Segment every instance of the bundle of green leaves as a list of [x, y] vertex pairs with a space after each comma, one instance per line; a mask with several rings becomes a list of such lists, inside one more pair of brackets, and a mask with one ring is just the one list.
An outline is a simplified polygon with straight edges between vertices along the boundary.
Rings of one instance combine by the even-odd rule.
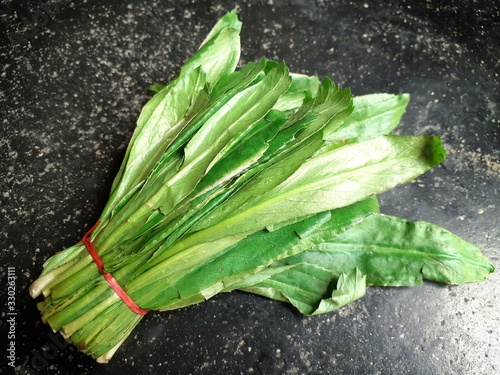
[[[104, 265], [104, 273], [110, 274], [141, 309], [164, 311], [202, 302], [218, 293], [241, 290], [288, 302], [307, 315], [329, 312], [363, 296], [367, 286], [407, 286], [421, 284], [424, 279], [454, 284], [484, 280], [494, 267], [481, 253], [480, 249], [445, 230], [427, 222], [412, 222], [379, 213], [376, 195], [411, 180], [444, 160], [444, 151], [437, 136], [400, 136], [388, 134], [397, 126], [410, 98], [406, 95], [376, 94], [352, 98], [349, 89], [341, 89], [330, 80], [290, 73], [284, 63], [266, 60], [249, 63], [238, 69], [241, 24], [234, 11], [225, 15], [210, 32], [195, 55], [185, 63], [176, 79], [166, 85], [153, 85], [154, 95], [142, 111], [108, 201], [90, 238]], [[44, 300], [38, 304], [43, 320], [84, 352], [103, 362], [108, 361], [144, 315], [133, 312], [104, 278], [83, 241], [47, 259], [40, 277], [31, 285], [30, 292], [34, 298], [43, 293]]]

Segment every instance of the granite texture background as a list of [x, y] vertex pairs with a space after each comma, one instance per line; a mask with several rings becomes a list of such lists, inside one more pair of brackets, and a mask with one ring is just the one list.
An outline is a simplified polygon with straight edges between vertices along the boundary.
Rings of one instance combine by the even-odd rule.
[[[357, 95], [376, 92], [409, 93], [413, 96], [398, 133], [404, 134], [435, 134], [442, 137], [449, 158], [442, 165], [413, 182], [380, 196], [382, 211], [415, 220], [433, 221], [474, 243], [498, 266], [500, 242], [500, 155], [499, 76], [500, 6], [497, 1], [466, 1], [430, 2], [389, 0], [385, 2], [280, 0], [258, 1], [81, 1], [48, 1], [4, 1], [0, 6], [0, 56], [2, 69], [0, 79], [0, 213], [2, 336], [7, 336], [7, 269], [11, 267], [16, 276], [16, 374], [91, 374], [153, 373], [158, 374], [417, 374], [493, 375], [500, 373], [500, 306], [498, 295], [500, 277], [498, 271], [483, 283], [458, 286], [443, 286], [430, 283], [414, 288], [370, 288], [362, 299], [334, 313], [310, 318], [302, 317], [285, 304], [242, 293], [222, 294], [202, 304], [170, 313], [148, 314], [108, 365], [100, 365], [63, 342], [42, 323], [34, 301], [28, 296], [27, 287], [38, 275], [44, 262], [51, 254], [77, 242], [99, 215], [141, 108], [150, 96], [147, 89], [153, 82], [167, 82], [194, 51], [218, 17], [237, 6], [242, 23], [242, 62], [266, 58], [285, 60], [292, 71], [328, 76]], [[11, 372], [3, 347], [0, 371]]]

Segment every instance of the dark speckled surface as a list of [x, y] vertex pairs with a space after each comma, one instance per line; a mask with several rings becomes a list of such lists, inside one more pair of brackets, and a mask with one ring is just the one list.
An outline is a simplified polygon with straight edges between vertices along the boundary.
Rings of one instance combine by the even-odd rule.
[[[486, 283], [449, 287], [429, 283], [417, 288], [369, 289], [365, 297], [333, 314], [304, 318], [286, 305], [243, 293], [220, 295], [203, 304], [170, 313], [148, 315], [108, 365], [102, 366], [61, 342], [42, 324], [34, 301], [28, 296], [27, 287], [38, 276], [45, 258], [79, 240], [101, 211], [140, 110], [148, 97], [149, 84], [173, 78], [182, 62], [191, 55], [215, 21], [225, 12], [237, 6], [234, 1], [124, 1], [4, 1], [0, 6], [0, 58], [2, 63], [0, 102], [0, 215], [2, 336], [7, 336], [7, 267], [13, 267], [16, 275], [16, 373], [23, 374], [49, 373], [54, 374], [333, 374], [492, 375], [500, 373], [500, 305], [498, 301], [499, 273], [493, 274]], [[411, 219], [432, 221], [479, 245], [495, 264], [499, 266], [500, 230], [500, 155], [499, 76], [500, 6], [497, 1], [452, 1], [442, 2], [400, 1], [344, 1], [264, 0], [238, 2], [242, 23], [243, 62], [265, 57], [285, 60], [293, 71], [328, 76], [357, 95], [375, 92], [410, 92], [413, 97], [399, 132], [406, 134], [440, 134], [449, 155], [446, 162], [416, 181], [381, 196], [382, 211]], [[12, 373], [3, 347], [0, 372]]]

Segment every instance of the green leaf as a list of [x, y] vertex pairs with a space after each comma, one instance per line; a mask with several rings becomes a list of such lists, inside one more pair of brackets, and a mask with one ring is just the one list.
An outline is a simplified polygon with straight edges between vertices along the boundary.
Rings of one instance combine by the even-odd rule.
[[255, 285], [241, 288], [241, 290], [273, 299], [289, 302], [304, 315], [315, 315], [333, 311], [351, 302], [364, 296], [366, 288], [366, 279], [359, 270], [355, 269], [337, 276], [323, 267], [313, 264], [297, 264], [292, 267], [282, 267], [283, 271]]
[[[188, 111], [182, 105], [178, 107], [177, 101], [187, 99], [191, 102], [196, 101], [195, 94], [200, 91], [197, 86], [182, 85], [187, 81], [192, 82], [191, 77], [195, 76], [204, 78], [207, 83], [214, 84], [222, 76], [235, 70], [240, 54], [240, 42], [239, 35], [242, 24], [238, 21], [235, 10], [225, 15], [214, 27], [196, 53], [181, 68], [178, 78], [158, 91], [143, 109], [139, 118], [120, 169], [113, 183], [109, 200], [99, 220], [104, 223], [111, 215], [114, 208], [131, 190], [136, 188], [146, 177], [165, 149], [164, 143], [165, 127], [173, 124], [171, 118], [166, 119], [155, 117], [154, 114], [160, 112], [160, 116], [166, 110], [180, 115], [182, 111]], [[150, 146], [145, 148], [142, 144], [152, 142]], [[163, 102], [163, 109], [156, 109]], [[176, 90], [177, 85], [185, 86]], [[191, 87], [191, 92], [185, 91]], [[180, 91], [180, 98], [176, 97]], [[183, 97], [184, 91], [187, 97]], [[95, 233], [99, 233], [99, 227]], [[175, 93], [170, 93], [173, 89]]]
[[[164, 154], [159, 162], [153, 169], [151, 176], [138, 194], [108, 225], [108, 238], [99, 237], [98, 244], [105, 251], [113, 246], [136, 238], [138, 234], [145, 231], [140, 229], [152, 219], [157, 223], [162, 220], [154, 211], [158, 209], [160, 214], [164, 215], [166, 223], [170, 222], [178, 214], [177, 207], [184, 204], [199, 182], [203, 178], [212, 162], [228, 143], [237, 138], [250, 126], [261, 119], [272, 108], [279, 96], [286, 91], [290, 83], [289, 73], [285, 63], [265, 62], [251, 67], [249, 74], [257, 74], [262, 66], [268, 67], [266, 76], [257, 81], [249, 79], [254, 83], [230, 96], [229, 100], [225, 102], [206, 118], [194, 135], [189, 139], [181, 155], [180, 150], [169, 156], [169, 150]], [[178, 122], [185, 124], [185, 117]], [[246, 82], [246, 78], [242, 77], [242, 82]], [[122, 225], [126, 219], [128, 225]], [[169, 165], [166, 169], [164, 164]]]
[[218, 22], [196, 52], [182, 67], [178, 77], [181, 77], [200, 66], [207, 75], [207, 81], [214, 84], [217, 82], [220, 77], [235, 70], [240, 56], [240, 39], [241, 23], [237, 18], [236, 14], [234, 11], [227, 14]]
[[162, 90], [166, 85], [158, 82], [153, 83], [148, 89], [150, 91], [154, 94], [156, 94]]
[[171, 86], [169, 90], [164, 90], [154, 96], [161, 96], [161, 100], [152, 112], [147, 122], [141, 127], [141, 131], [129, 148], [127, 155], [127, 162], [119, 184], [113, 193], [114, 201], [118, 201], [145, 179], [153, 167], [163, 154], [178, 132], [185, 124], [185, 117], [190, 107], [194, 105], [200, 92], [205, 85], [206, 80], [204, 73], [199, 67], [177, 80], [175, 85]]
[[[174, 302], [177, 306], [184, 298], [187, 303], [196, 295], [200, 295], [203, 299], [207, 299], [222, 291], [232, 289], [231, 285], [263, 268], [300, 241], [300, 239], [295, 230], [308, 230], [305, 228], [315, 228], [329, 219], [331, 213], [325, 212], [314, 216], [280, 231], [270, 233], [264, 230], [253, 234], [224, 249], [218, 251], [205, 259], [203, 255], [197, 257], [191, 267], [187, 272], [177, 275], [178, 281], [173, 283], [170, 277], [170, 288], [164, 288], [159, 295], [155, 296], [155, 301], [162, 301], [162, 310], [166, 309]], [[208, 248], [212, 245], [208, 243], [204, 246]]]
[[[165, 175], [164, 171], [165, 167], [172, 163], [171, 158], [180, 157], [182, 160], [183, 156], [180, 151], [197, 131], [216, 113], [222, 109], [234, 96], [265, 78], [263, 71], [268, 61], [263, 59], [258, 63], [249, 63], [237, 71], [223, 75], [209, 94], [209, 99], [204, 108], [199, 110], [196, 114], [187, 119], [187, 124], [178, 134], [175, 139], [154, 167], [146, 183], [148, 191], [155, 191], [168, 179], [169, 173]], [[182, 164], [177, 162], [176, 169]]]
[[207, 35], [202, 43], [200, 47], [202, 46], [214, 38], [221, 31], [227, 28], [232, 29], [239, 31], [241, 30], [242, 24], [239, 20], [237, 16], [237, 10], [235, 9], [225, 14], [215, 25], [214, 25], [212, 29]]
[[318, 88], [320, 87], [321, 83], [317, 76], [309, 76], [293, 73], [291, 73], [292, 82], [286, 93], [282, 95], [276, 104], [275, 109], [283, 111], [293, 111], [298, 109], [304, 101], [317, 95]]
[[360, 140], [364, 140], [381, 135], [389, 134], [400, 122], [400, 120], [408, 104], [410, 98], [408, 94], [393, 95], [389, 94], [372, 94], [353, 98], [353, 102], [354, 110], [340, 128], [325, 133], [324, 137], [329, 143], [353, 139]]
[[334, 273], [339, 274], [356, 266], [367, 276], [367, 284], [381, 286], [409, 286], [421, 284], [424, 279], [451, 284], [482, 281], [495, 270], [493, 264], [482, 255], [480, 249], [437, 225], [422, 221], [410, 222], [400, 218], [378, 214], [374, 214], [367, 217], [362, 221], [338, 236], [334, 237], [318, 246], [313, 250], [304, 252], [283, 262], [284, 264], [297, 263], [305, 263], [320, 264]]
[[[206, 154], [207, 147], [211, 150], [216, 149], [217, 153], [222, 147], [215, 147], [219, 145], [222, 146], [234, 136], [237, 136], [249, 126], [260, 119], [271, 109], [278, 99], [286, 90], [289, 86], [291, 81], [287, 67], [283, 62], [270, 68], [265, 78], [259, 82], [249, 87], [236, 95], [206, 122], [191, 139], [184, 149], [185, 157], [185, 164], [188, 164], [202, 155]], [[268, 63], [274, 65], [273, 61]]]
[[218, 208], [226, 213], [234, 213], [217, 221], [203, 220], [214, 224], [210, 227], [200, 231], [198, 235], [213, 239], [250, 230], [255, 230], [289, 220], [345, 206], [373, 195], [378, 194], [416, 177], [444, 160], [444, 151], [438, 138], [426, 136], [416, 137], [392, 136], [382, 136], [374, 139], [345, 146], [310, 159], [304, 163], [285, 181], [272, 189], [244, 202], [236, 199], [237, 204], [232, 204], [232, 197]]
[[289, 118], [282, 113], [276, 110], [272, 110], [262, 119], [250, 126], [238, 136], [232, 139], [219, 153], [212, 161], [208, 168], [207, 174], [202, 179], [196, 187], [197, 191], [205, 192], [218, 186], [229, 180], [238, 176], [257, 162], [269, 147], [270, 142], [284, 125]]
[[312, 97], [315, 97], [320, 86], [321, 82], [317, 76], [309, 76], [295, 73], [291, 73], [292, 83], [287, 93], [298, 93], [302, 92], [302, 93], [306, 92], [310, 93]]
[[[339, 89], [329, 80], [324, 80], [320, 87], [317, 99], [306, 101], [298, 111], [292, 115], [288, 124], [271, 141], [269, 147], [259, 162], [260, 165], [245, 176], [237, 183], [245, 185], [231, 199], [230, 203], [221, 205], [208, 216], [194, 229], [199, 230], [219, 222], [222, 218], [226, 217], [238, 207], [274, 188], [291, 176], [302, 164], [323, 146], [322, 131], [325, 126], [333, 126], [333, 124], [341, 124], [346, 113], [350, 111], [350, 98], [349, 91]], [[269, 227], [274, 223], [269, 223]]]
[[343, 121], [347, 118], [352, 111], [352, 99], [350, 89], [344, 89], [342, 90], [328, 78], [325, 78], [318, 88], [317, 94], [314, 100], [314, 105], [312, 109], [317, 115], [317, 120], [311, 124], [302, 132], [298, 138], [299, 141], [315, 133], [320, 129], [325, 133], [330, 132], [342, 125]]
[[[173, 306], [178, 307], [183, 303], [187, 304], [208, 298], [221, 291], [228, 291], [250, 285], [269, 277], [267, 274], [260, 272], [278, 259], [287, 257], [318, 245], [324, 241], [341, 233], [371, 213], [379, 211], [375, 197], [331, 212], [323, 212], [272, 232], [261, 230], [245, 238], [237, 239], [227, 247], [219, 246], [219, 242], [205, 242], [195, 247], [192, 256], [187, 254], [193, 250], [178, 255], [179, 263], [170, 252], [170, 258], [148, 271], [155, 274], [154, 282], [143, 284], [138, 280], [134, 281], [132, 291], [145, 300], [154, 300], [157, 308], [169, 309]], [[170, 285], [162, 289], [160, 285]]]
[[281, 94], [286, 91], [290, 83], [289, 72], [283, 62], [270, 69], [265, 78], [235, 95], [200, 128], [187, 144], [184, 149], [184, 162], [174, 178], [162, 187], [161, 199], [152, 203], [153, 208], [159, 207], [163, 213], [168, 213], [185, 197], [191, 192], [206, 173], [213, 160], [217, 160], [218, 154], [224, 151], [227, 144], [240, 137], [245, 130], [264, 116], [273, 106]]

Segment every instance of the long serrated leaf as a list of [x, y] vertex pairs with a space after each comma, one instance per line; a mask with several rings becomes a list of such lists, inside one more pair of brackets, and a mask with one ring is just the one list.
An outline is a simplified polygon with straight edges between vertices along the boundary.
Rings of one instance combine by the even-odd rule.
[[238, 18], [236, 9], [235, 9], [225, 14], [216, 24], [215, 24], [211, 30], [207, 35], [201, 44], [200, 47], [202, 46], [212, 39], [222, 30], [226, 28], [234, 29], [240, 31], [242, 26], [241, 22]]
[[140, 135], [135, 138], [128, 151], [128, 156], [125, 171], [113, 195], [114, 200], [119, 201], [121, 197], [125, 195], [147, 177], [150, 171], [180, 130], [183, 128], [188, 110], [195, 104], [198, 96], [206, 83], [205, 73], [198, 67], [177, 80], [175, 84], [168, 90], [163, 91], [156, 95], [163, 97], [151, 114], [147, 122], [141, 129]]
[[303, 163], [320, 149], [324, 145], [322, 130], [327, 126], [340, 125], [351, 109], [351, 104], [349, 91], [341, 90], [329, 80], [324, 80], [320, 87], [317, 98], [306, 101], [298, 111], [292, 115], [290, 121], [271, 142], [267, 150], [259, 162], [260, 165], [247, 176], [243, 176], [241, 183], [246, 185], [232, 198], [230, 203], [221, 205], [195, 229], [199, 230], [214, 224], [245, 203], [276, 187], [294, 173]]
[[353, 111], [344, 123], [337, 129], [331, 129], [324, 134], [325, 139], [330, 143], [353, 139], [360, 140], [364, 140], [381, 135], [389, 134], [400, 122], [402, 116], [409, 102], [409, 94], [394, 95], [388, 94], [371, 94], [353, 98]]
[[349, 303], [364, 296], [366, 288], [366, 279], [358, 269], [353, 269], [339, 276], [322, 267], [315, 264], [308, 264], [304, 263], [291, 266], [285, 266], [281, 268], [282, 272], [276, 273], [262, 282], [250, 286], [242, 287], [241, 290], [273, 299], [289, 302], [304, 315], [316, 315], [336, 310]]
[[151, 207], [160, 207], [161, 211], [166, 213], [173, 209], [185, 196], [191, 192], [206, 173], [208, 168], [216, 156], [233, 138], [237, 137], [250, 126], [261, 119], [272, 107], [281, 94], [288, 88], [290, 81], [286, 66], [282, 63], [271, 70], [263, 80], [237, 94], [232, 98], [218, 111], [211, 117], [206, 122], [191, 139], [184, 149], [184, 162], [174, 179], [170, 180], [162, 189], [161, 194], [157, 192], [158, 202], [153, 202]]
[[[151, 131], [144, 131], [144, 128], [155, 129], [151, 124], [151, 118], [157, 107], [165, 98], [170, 90], [185, 76], [190, 75], [192, 71], [197, 69], [206, 73], [206, 82], [214, 84], [223, 75], [235, 70], [240, 54], [240, 41], [239, 36], [241, 25], [234, 11], [225, 15], [214, 27], [198, 50], [182, 67], [177, 79], [162, 88], [145, 106], [139, 118], [119, 171], [115, 178], [111, 189], [110, 198], [100, 218], [101, 222], [105, 222], [111, 215], [112, 211], [119, 201], [140, 183], [147, 175], [151, 168], [135, 168], [130, 165], [137, 165], [136, 159], [138, 156], [154, 165], [161, 155], [154, 146], [149, 149], [141, 149], [142, 153], [134, 153], [133, 148], [142, 138], [153, 139]], [[161, 139], [162, 132], [160, 130], [155, 139]], [[157, 121], [153, 121], [154, 126]]]
[[308, 92], [314, 97], [315, 97], [320, 86], [321, 82], [317, 76], [309, 76], [302, 74], [295, 73], [291, 73], [292, 83], [289, 88], [288, 93]]
[[229, 24], [223, 27], [218, 31], [208, 40], [204, 42], [196, 53], [183, 65], [179, 74], [179, 78], [200, 66], [207, 75], [207, 81], [214, 85], [220, 77], [235, 70], [240, 56], [240, 39], [239, 35], [241, 30], [241, 25]]
[[318, 119], [307, 127], [297, 138], [297, 143], [308, 137], [321, 129], [323, 133], [332, 131], [342, 125], [343, 121], [347, 118], [352, 111], [352, 97], [349, 89], [344, 89], [342, 90], [329, 79], [325, 77], [318, 89], [317, 95], [314, 100], [314, 105], [312, 109], [317, 115]]
[[233, 138], [216, 156], [212, 161], [208, 167], [207, 173], [196, 187], [197, 191], [204, 192], [222, 184], [230, 179], [236, 178], [247, 169], [256, 164], [269, 147], [269, 143], [276, 135], [289, 118], [280, 111], [272, 110], [266, 114], [264, 118], [251, 125], [238, 136]]
[[291, 73], [292, 82], [286, 93], [280, 97], [274, 108], [283, 111], [295, 111], [302, 105], [305, 100], [315, 97], [321, 84], [320, 79], [316, 76], [308, 76], [299, 74]]
[[[247, 87], [233, 96], [204, 122], [200, 128], [184, 147], [184, 153], [181, 164], [175, 174], [165, 181], [160, 179], [156, 188], [152, 190], [150, 185], [145, 189], [147, 202], [137, 198], [112, 221], [108, 226], [109, 237], [99, 239], [98, 245], [105, 250], [122, 242], [135, 238], [142, 228], [148, 221], [153, 211], [158, 210], [166, 217], [167, 222], [173, 219], [171, 215], [179, 204], [183, 204], [185, 199], [195, 188], [199, 182], [205, 175], [212, 161], [216, 156], [233, 138], [237, 138], [250, 126], [261, 119], [272, 108], [279, 96], [285, 92], [290, 84], [289, 72], [285, 64], [272, 62], [265, 65], [269, 68], [265, 77], [254, 84]], [[122, 226], [123, 220], [127, 220], [127, 226]]]
[[381, 286], [409, 286], [421, 284], [424, 279], [451, 284], [480, 281], [484, 280], [494, 269], [492, 263], [482, 255], [480, 249], [437, 225], [422, 221], [412, 222], [396, 217], [378, 214], [368, 216], [362, 221], [338, 236], [331, 239], [311, 250], [297, 255], [282, 263], [287, 264], [294, 262], [319, 264], [337, 274], [354, 267], [359, 268], [367, 277], [367, 284]]
[[196, 115], [189, 118], [185, 128], [181, 130], [175, 139], [155, 166], [148, 177], [147, 187], [151, 192], [156, 190], [169, 178], [163, 172], [165, 166], [171, 163], [171, 157], [175, 157], [190, 139], [207, 120], [228, 103], [229, 100], [248, 87], [256, 83], [264, 78], [263, 70], [267, 63], [267, 60], [263, 59], [258, 63], [249, 63], [244, 66], [240, 70], [223, 75], [209, 94], [209, 99], [204, 108], [199, 111]]
[[[240, 240], [236, 239], [233, 244], [224, 248], [219, 246], [218, 242], [207, 242], [182, 254], [177, 258], [170, 254], [170, 258], [147, 271], [155, 274], [154, 282], [143, 283], [138, 279], [133, 282], [134, 289], [142, 289], [136, 292], [143, 298], [150, 291], [157, 294], [149, 294], [147, 298], [156, 301], [162, 309], [167, 309], [180, 306], [183, 299], [187, 305], [202, 298], [208, 298], [221, 291], [228, 291], [255, 283], [257, 277], [261, 281], [267, 277], [259, 272], [278, 259], [287, 258], [294, 254], [318, 245], [326, 240], [341, 233], [369, 214], [378, 211], [378, 207], [375, 197], [348, 207], [344, 207], [333, 211], [320, 213], [280, 229], [274, 232], [260, 231]], [[169, 288], [159, 288], [159, 286], [169, 284]], [[196, 254], [192, 252], [198, 249], [204, 249]]]
[[[237, 233], [239, 231], [253, 230], [289, 220], [295, 217], [302, 217], [327, 210], [345, 206], [373, 195], [378, 194], [416, 177], [444, 160], [444, 151], [438, 138], [426, 136], [417, 137], [395, 136], [382, 136], [374, 139], [346, 146], [318, 156], [307, 161], [298, 168], [292, 176], [282, 183], [261, 195], [243, 202], [237, 200], [238, 205], [233, 207], [231, 198], [219, 208], [227, 213], [234, 212], [202, 231], [207, 238], [216, 238]], [[368, 154], [365, 150], [371, 150]]]
[[[253, 124], [241, 134], [241, 139], [235, 148], [212, 166], [196, 186], [195, 190], [186, 199], [183, 207], [178, 208], [179, 215], [173, 221], [158, 210], [154, 211], [136, 235], [141, 235], [144, 239], [141, 252], [147, 251], [151, 246], [147, 238], [152, 237], [156, 243], [166, 240], [162, 245], [162, 249], [168, 246], [181, 236], [199, 220], [226, 198], [227, 194], [231, 195], [233, 190], [231, 180], [235, 179], [249, 167], [256, 162], [269, 145], [269, 141], [286, 122], [288, 117], [278, 111], [272, 110], [262, 119]], [[169, 220], [167, 227], [145, 238], [144, 233], [153, 227], [161, 224], [165, 220]], [[116, 263], [113, 259], [112, 263]]]
[[191, 139], [184, 149], [185, 157], [185, 163], [188, 164], [205, 152], [207, 146], [211, 149], [217, 149], [217, 153], [221, 147], [215, 147], [218, 145], [223, 145], [233, 137], [242, 132], [245, 128], [261, 118], [271, 109], [278, 99], [286, 90], [289, 86], [291, 81], [287, 67], [283, 62], [272, 67], [266, 77], [261, 81], [241, 92], [236, 95], [205, 123]]

